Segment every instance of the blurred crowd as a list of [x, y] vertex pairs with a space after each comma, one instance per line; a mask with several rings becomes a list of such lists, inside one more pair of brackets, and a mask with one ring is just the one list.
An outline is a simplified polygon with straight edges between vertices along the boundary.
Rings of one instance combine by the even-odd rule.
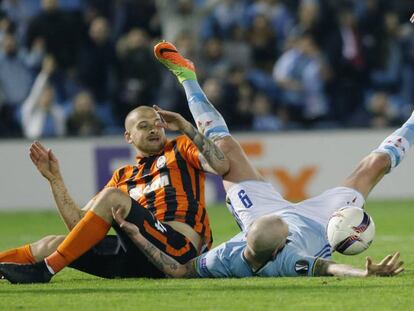
[[366, 0], [96, 0], [1, 0], [0, 8], [0, 137], [30, 137], [91, 136], [123, 133], [123, 120], [127, 112], [138, 105], [158, 105], [181, 113], [190, 119], [184, 93], [175, 78], [157, 63], [152, 54], [153, 45], [162, 39], [172, 41], [183, 55], [193, 60], [196, 65], [198, 78], [209, 99], [222, 112], [231, 130], [272, 132], [296, 129], [320, 129], [364, 127], [380, 128], [399, 124], [412, 112], [414, 100], [414, 27], [408, 22], [412, 12], [412, 1]]

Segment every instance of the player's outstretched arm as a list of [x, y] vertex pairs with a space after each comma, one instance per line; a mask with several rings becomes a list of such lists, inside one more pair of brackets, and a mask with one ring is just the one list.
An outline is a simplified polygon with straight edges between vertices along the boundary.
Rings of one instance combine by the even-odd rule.
[[404, 271], [403, 262], [399, 260], [399, 252], [394, 253], [396, 254], [386, 256], [379, 264], [373, 263], [372, 259], [369, 257], [366, 258], [366, 270], [361, 269], [348, 265], [344, 264], [340, 264], [330, 261], [319, 259], [315, 262], [314, 272], [314, 276], [327, 276], [350, 277], [357, 277], [380, 276], [394, 276]]
[[113, 208], [112, 211], [113, 217], [119, 225], [128, 235], [133, 242], [158, 269], [166, 274], [167, 276], [175, 278], [194, 278], [198, 277], [195, 268], [195, 258], [185, 264], [181, 264], [171, 257], [161, 251], [145, 238], [140, 232], [137, 226], [125, 220], [122, 216], [122, 212], [121, 208]]
[[196, 146], [203, 157], [200, 160], [203, 170], [222, 176], [226, 174], [229, 170], [230, 165], [228, 159], [221, 150], [214, 142], [207, 138], [196, 129], [191, 123], [186, 120], [179, 114], [174, 112], [163, 110], [155, 105], [154, 107], [165, 122], [165, 128], [175, 131], [180, 131], [191, 139]]
[[83, 212], [73, 200], [70, 195], [63, 180], [60, 170], [58, 160], [51, 149], [46, 149], [40, 142], [36, 141], [30, 146], [29, 155], [31, 160], [38, 170], [49, 182], [57, 207], [62, 219], [69, 230], [71, 230], [79, 221], [83, 216]]

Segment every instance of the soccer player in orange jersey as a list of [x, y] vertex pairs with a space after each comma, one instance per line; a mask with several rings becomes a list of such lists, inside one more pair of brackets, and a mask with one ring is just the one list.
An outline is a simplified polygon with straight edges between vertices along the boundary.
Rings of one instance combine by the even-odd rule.
[[[124, 166], [116, 170], [105, 188], [82, 209], [78, 208], [68, 193], [60, 174], [57, 160], [52, 151], [44, 148], [38, 141], [30, 147], [30, 157], [38, 169], [49, 181], [60, 213], [70, 232], [66, 237], [48, 237], [36, 243], [0, 253], [0, 274], [13, 283], [33, 283], [48, 282], [53, 275], [69, 265], [82, 271], [104, 277], [163, 277], [162, 273], [151, 264], [112, 219], [112, 207], [122, 207], [126, 219], [138, 226], [145, 236], [155, 245], [183, 264], [211, 247], [212, 239], [208, 216], [204, 201], [204, 171], [224, 175], [229, 167], [228, 160], [216, 146], [202, 135], [187, 121], [180, 124], [165, 122], [152, 107], [141, 106], [131, 111], [125, 119], [125, 140], [135, 147], [137, 153], [136, 164]], [[165, 136], [164, 128], [180, 131], [184, 134], [170, 141]], [[117, 232], [116, 239], [106, 235], [112, 225]], [[202, 150], [203, 154], [208, 156], [202, 156], [198, 149]]]

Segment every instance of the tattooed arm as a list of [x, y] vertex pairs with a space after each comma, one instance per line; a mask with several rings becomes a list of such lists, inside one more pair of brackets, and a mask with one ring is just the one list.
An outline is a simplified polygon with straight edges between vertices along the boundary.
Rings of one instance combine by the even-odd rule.
[[152, 262], [159, 270], [164, 272], [168, 277], [177, 278], [194, 278], [198, 277], [195, 268], [195, 259], [193, 259], [188, 262], [184, 264], [181, 264], [171, 257], [164, 253], [156, 247], [150, 242], [144, 238], [142, 234], [138, 233], [139, 234], [129, 235], [129, 236], [136, 246], [143, 252], [150, 262]]
[[194, 126], [189, 123], [187, 127], [183, 131], [193, 142], [197, 147], [200, 152], [200, 162], [202, 167], [204, 171], [210, 172], [221, 176], [225, 175], [229, 169], [229, 161], [222, 151], [220, 149], [214, 142], [207, 138], [197, 130]]
[[353, 267], [349, 265], [343, 264], [338, 264], [332, 261], [323, 260], [319, 258], [315, 263], [314, 272], [314, 276], [327, 276], [350, 277], [357, 277], [380, 276], [394, 276], [405, 270], [402, 268], [403, 262], [399, 260], [399, 252], [396, 252], [395, 254], [387, 256], [378, 264], [373, 263], [371, 258], [369, 257], [366, 258], [366, 266], [365, 270]]
[[125, 232], [133, 242], [156, 267], [170, 277], [177, 278], [194, 278], [198, 277], [195, 267], [195, 258], [184, 264], [181, 264], [174, 259], [163, 252], [146, 239], [140, 232], [137, 226], [125, 220], [122, 216], [123, 211], [120, 207], [116, 209], [112, 209], [113, 218]]
[[163, 110], [155, 106], [154, 107], [162, 118], [164, 123], [164, 127], [170, 130], [180, 131], [191, 139], [198, 149], [200, 153], [200, 162], [203, 170], [209, 172], [222, 176], [226, 174], [229, 170], [230, 166], [228, 159], [217, 145], [198, 131], [192, 124], [183, 118], [180, 114], [164, 110]]

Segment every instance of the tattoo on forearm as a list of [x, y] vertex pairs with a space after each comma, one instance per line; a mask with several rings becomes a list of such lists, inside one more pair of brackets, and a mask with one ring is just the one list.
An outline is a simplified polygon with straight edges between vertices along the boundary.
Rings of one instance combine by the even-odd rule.
[[215, 145], [214, 142], [207, 138], [192, 126], [191, 126], [189, 130], [186, 132], [187, 136], [191, 139], [200, 151], [208, 163], [213, 169], [221, 164], [221, 163], [226, 161], [226, 157], [220, 149], [220, 148]]
[[146, 241], [140, 245], [143, 247], [141, 249], [147, 257], [157, 268], [165, 273], [170, 276], [178, 269], [178, 266], [176, 261], [163, 253], [157, 248], [148, 241]]
[[76, 203], [74, 202], [65, 186], [63, 182], [52, 182], [51, 185], [52, 192], [57, 206], [60, 214], [68, 229], [71, 230], [78, 222], [82, 217], [82, 213]]
[[174, 277], [195, 277], [196, 273], [192, 267], [191, 263], [189, 263], [182, 265], [156, 247], [149, 241], [142, 237], [143, 238], [132, 238], [135, 243], [141, 250], [144, 254], [159, 270], [164, 272], [167, 276]]

